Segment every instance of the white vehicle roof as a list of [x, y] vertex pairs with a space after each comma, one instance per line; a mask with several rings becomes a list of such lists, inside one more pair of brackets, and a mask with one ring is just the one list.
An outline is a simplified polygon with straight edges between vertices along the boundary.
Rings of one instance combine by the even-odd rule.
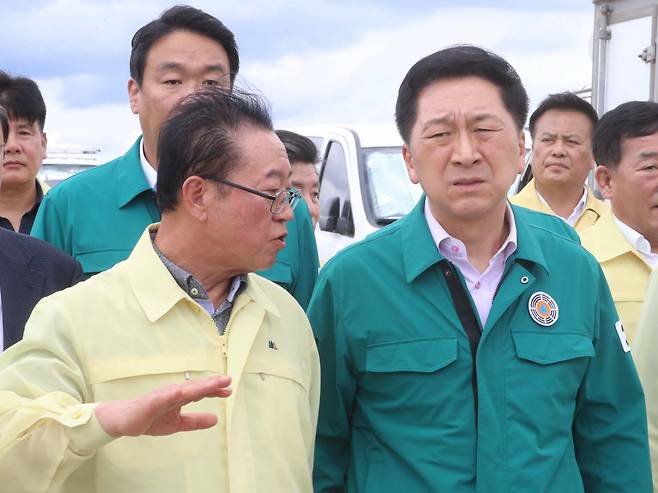
[[402, 140], [399, 135], [395, 126], [391, 124], [356, 124], [352, 125], [340, 124], [317, 124], [315, 125], [309, 125], [292, 127], [289, 130], [312, 137], [328, 138], [332, 135], [341, 135], [344, 137], [349, 137], [349, 133], [354, 132], [358, 137], [361, 147], [377, 147], [402, 146]]

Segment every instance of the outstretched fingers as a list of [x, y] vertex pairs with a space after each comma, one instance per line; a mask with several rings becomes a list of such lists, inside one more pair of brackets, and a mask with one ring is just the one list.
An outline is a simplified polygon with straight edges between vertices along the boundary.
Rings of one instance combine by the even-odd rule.
[[216, 415], [208, 413], [193, 413], [189, 414], [184, 414], [180, 415], [179, 428], [177, 431], [192, 431], [205, 429], [213, 427], [218, 421], [218, 419]]
[[203, 379], [193, 380], [183, 383], [165, 387], [154, 391], [149, 395], [150, 399], [149, 406], [153, 411], [170, 409], [176, 407], [180, 408], [188, 403], [211, 397], [228, 397], [231, 393], [230, 383], [232, 378], [225, 376], [219, 376]]

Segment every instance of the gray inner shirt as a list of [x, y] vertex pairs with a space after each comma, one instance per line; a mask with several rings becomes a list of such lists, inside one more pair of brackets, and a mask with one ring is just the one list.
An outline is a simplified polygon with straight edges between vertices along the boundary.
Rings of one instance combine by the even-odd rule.
[[154, 241], [155, 237], [155, 232], [151, 232], [150, 235], [153, 247], [156, 253], [178, 285], [183, 290], [210, 315], [214, 322], [220, 335], [223, 335], [226, 329], [234, 302], [237, 295], [245, 289], [247, 284], [247, 275], [243, 274], [236, 276], [232, 279], [227, 297], [216, 310], [215, 309], [205, 289], [199, 281], [191, 274], [167, 258], [158, 248]]

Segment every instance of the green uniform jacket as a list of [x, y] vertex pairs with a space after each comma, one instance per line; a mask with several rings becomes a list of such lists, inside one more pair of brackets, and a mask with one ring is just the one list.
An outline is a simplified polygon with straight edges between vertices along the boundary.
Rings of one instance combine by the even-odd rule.
[[[77, 259], [81, 264], [85, 274], [90, 275], [106, 270], [127, 258], [147, 226], [160, 220], [160, 215], [155, 199], [155, 194], [146, 181], [140, 163], [140, 137], [125, 155], [98, 167], [71, 177], [45, 195], [34, 223], [31, 234], [52, 244]], [[317, 275], [319, 261], [309, 213], [302, 200], [295, 213], [295, 219], [288, 223], [287, 247], [279, 253], [276, 265], [261, 274], [279, 284], [291, 293], [304, 309], [308, 304]]]
[[[509, 259], [478, 347], [476, 359], [479, 409], [476, 423], [472, 382], [472, 359], [468, 339], [455, 311], [441, 269], [446, 261], [439, 253], [426, 223], [422, 200], [409, 215], [338, 254], [321, 271], [308, 313], [317, 340], [321, 363], [321, 399], [315, 459], [314, 484], [316, 492], [402, 493], [549, 493], [606, 492], [650, 493], [652, 488], [643, 393], [630, 354], [625, 352], [615, 327], [618, 318], [605, 279], [595, 259], [573, 240], [575, 233], [560, 219], [514, 206], [519, 248]], [[547, 328], [533, 321], [529, 313], [529, 298], [539, 290], [549, 294], [559, 306], [558, 321]]]

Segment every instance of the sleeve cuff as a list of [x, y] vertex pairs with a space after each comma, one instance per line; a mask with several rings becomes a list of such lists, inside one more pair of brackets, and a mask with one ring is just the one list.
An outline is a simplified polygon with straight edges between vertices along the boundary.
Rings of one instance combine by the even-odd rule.
[[85, 413], [89, 416], [86, 422], [77, 426], [64, 428], [70, 440], [69, 449], [77, 455], [82, 456], [91, 455], [99, 448], [114, 440], [116, 438], [107, 434], [97, 419], [94, 410], [97, 404], [84, 404], [80, 406], [79, 412], [82, 419]]

